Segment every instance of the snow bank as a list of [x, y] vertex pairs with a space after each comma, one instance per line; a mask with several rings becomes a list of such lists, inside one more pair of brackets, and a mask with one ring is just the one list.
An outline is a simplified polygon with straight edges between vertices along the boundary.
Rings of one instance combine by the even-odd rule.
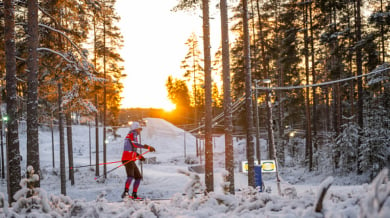
[[[0, 218], [23, 217], [107, 217], [114, 218], [137, 217], [238, 217], [368, 217], [387, 217], [390, 212], [390, 187], [387, 170], [382, 171], [372, 183], [361, 186], [338, 186], [334, 185], [335, 178], [325, 179], [320, 186], [308, 183], [292, 184], [282, 184], [282, 196], [277, 195], [274, 175], [264, 175], [267, 192], [260, 193], [257, 189], [247, 188], [247, 176], [243, 173], [235, 171], [235, 183], [236, 191], [235, 196], [224, 192], [226, 171], [223, 169], [224, 155], [215, 154], [215, 192], [204, 194], [203, 182], [204, 175], [187, 171], [190, 165], [185, 163], [184, 152], [184, 144], [188, 146], [186, 155], [195, 155], [195, 140], [189, 133], [184, 140], [184, 131], [160, 119], [147, 119], [148, 123], [142, 133], [142, 142], [156, 147], [156, 153], [147, 153], [146, 158], [155, 156], [159, 162], [155, 164], [142, 164], [144, 178], [139, 189], [139, 196], [147, 197], [145, 201], [122, 201], [120, 197], [125, 183], [125, 173], [123, 169], [114, 170], [102, 184], [94, 181], [95, 174], [94, 167], [86, 167], [75, 170], [75, 185], [71, 186], [67, 181], [67, 197], [60, 194], [59, 160], [58, 155], [59, 151], [57, 143], [55, 147], [55, 155], [56, 166], [52, 168], [51, 149], [51, 131], [40, 131], [40, 144], [42, 173], [41, 186], [32, 197], [18, 193], [18, 203], [7, 205], [6, 184], [0, 186]], [[78, 136], [74, 138], [75, 166], [89, 163], [88, 132], [88, 126], [74, 126], [75, 132]], [[107, 157], [108, 161], [114, 161], [120, 159], [123, 143], [123, 139], [129, 129], [123, 128], [118, 131], [122, 138], [110, 140]], [[323, 200], [323, 207], [321, 211], [315, 212], [316, 207], [321, 191], [329, 187]], [[235, 151], [241, 151], [242, 142], [235, 141]], [[289, 172], [292, 178], [301, 172], [293, 170]], [[95, 149], [92, 145], [92, 161], [94, 161]], [[108, 171], [117, 165], [107, 165]], [[216, 144], [217, 148], [223, 148], [223, 144]], [[315, 181], [319, 177], [306, 179]], [[57, 141], [58, 131], [53, 140]], [[217, 143], [223, 143], [222, 140], [216, 139]], [[166, 200], [150, 200], [160, 198]], [[24, 161], [21, 166], [26, 166]]]

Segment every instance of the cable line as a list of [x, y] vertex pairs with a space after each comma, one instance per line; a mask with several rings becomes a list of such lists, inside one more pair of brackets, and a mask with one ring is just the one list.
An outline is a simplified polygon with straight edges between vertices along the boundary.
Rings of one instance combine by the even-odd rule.
[[255, 89], [260, 90], [283, 90], [300, 89], [304, 88], [313, 87], [324, 86], [342, 82], [351, 80], [356, 79], [362, 77], [373, 75], [378, 73], [382, 73], [384, 71], [390, 70], [389, 66], [388, 68], [383, 69], [379, 70], [375, 70], [367, 74], [355, 76], [338, 80], [325, 82], [324, 83], [314, 84], [304, 85], [296, 86], [278, 87], [255, 87]]

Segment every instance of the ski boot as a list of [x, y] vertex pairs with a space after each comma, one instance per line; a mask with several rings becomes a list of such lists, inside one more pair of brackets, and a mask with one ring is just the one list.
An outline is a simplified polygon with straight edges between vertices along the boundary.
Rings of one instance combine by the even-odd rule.
[[121, 198], [128, 198], [129, 197], [128, 190], [125, 189], [121, 196]]
[[130, 197], [131, 199], [136, 200], [142, 200], [144, 199], [137, 196], [137, 192], [133, 192], [131, 196]]

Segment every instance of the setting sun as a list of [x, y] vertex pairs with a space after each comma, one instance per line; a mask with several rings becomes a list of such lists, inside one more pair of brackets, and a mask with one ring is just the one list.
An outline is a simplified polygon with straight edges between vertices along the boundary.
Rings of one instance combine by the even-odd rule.
[[168, 112], [169, 112], [173, 111], [176, 107], [174, 104], [170, 103], [168, 104], [167, 104], [161, 108], [165, 111]]
[[[185, 43], [188, 38], [194, 31], [201, 35], [202, 29], [202, 20], [196, 15], [192, 13], [182, 12], [172, 12], [171, 9], [178, 4], [176, 0], [168, 0], [162, 1], [154, 0], [152, 4], [150, 1], [138, 1], [118, 0], [116, 6], [118, 13], [121, 17], [119, 25], [124, 38], [124, 45], [120, 53], [124, 60], [124, 66], [125, 70], [123, 73], [127, 75], [122, 81], [124, 86], [121, 97], [122, 97], [121, 108], [161, 108], [168, 112], [176, 108], [168, 98], [167, 91], [165, 86], [168, 76], [179, 77], [183, 76], [183, 71], [180, 67], [181, 61], [185, 58], [188, 48]], [[218, 19], [211, 20], [212, 30], [218, 32], [213, 36], [218, 36], [220, 23]], [[145, 11], [140, 9], [145, 9], [159, 19], [144, 19], [139, 23], [139, 17], [145, 17]], [[218, 37], [213, 37], [213, 48], [218, 48], [220, 41]]]
[[173, 110], [177, 107], [168, 99], [165, 87], [157, 85], [158, 81], [154, 80], [148, 84], [153, 88], [144, 88], [144, 84], [136, 84], [129, 86], [125, 85], [124, 89], [122, 93], [122, 97], [121, 108], [160, 108], [168, 112]]

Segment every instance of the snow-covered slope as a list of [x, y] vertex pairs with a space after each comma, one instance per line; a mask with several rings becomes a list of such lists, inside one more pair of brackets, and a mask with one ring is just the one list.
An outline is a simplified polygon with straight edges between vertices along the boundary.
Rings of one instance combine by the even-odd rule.
[[[390, 211], [390, 185], [386, 170], [370, 185], [340, 186], [332, 185], [324, 199], [323, 210], [317, 213], [314, 211], [319, 194], [322, 189], [337, 179], [327, 179], [323, 185], [319, 181], [324, 180], [326, 176], [293, 168], [284, 170], [285, 176], [296, 184], [282, 180], [281, 187], [281, 196], [278, 192], [274, 174], [264, 175], [267, 192], [262, 193], [247, 187], [247, 175], [239, 172], [239, 161], [245, 158], [245, 142], [234, 140], [236, 166], [235, 177], [236, 195], [224, 194], [222, 190], [224, 170], [224, 144], [223, 137], [214, 139], [214, 181], [215, 191], [207, 196], [199, 194], [192, 198], [188, 198], [195, 192], [202, 192], [202, 190], [190, 188], [199, 185], [194, 179], [198, 177], [203, 184], [204, 175], [189, 172], [185, 159], [191, 158], [199, 162], [195, 151], [196, 147], [195, 138], [190, 134], [161, 119], [148, 118], [141, 135], [141, 142], [152, 145], [156, 148], [156, 153], [146, 153], [145, 158], [156, 158], [156, 163], [139, 165], [143, 172], [144, 178], [139, 189], [139, 195], [148, 199], [142, 202], [127, 201], [123, 202], [120, 197], [124, 187], [125, 173], [123, 166], [110, 172], [105, 180], [95, 180], [95, 167], [79, 167], [95, 163], [95, 129], [87, 126], [73, 126], [73, 143], [74, 163], [76, 167], [75, 178], [75, 185], [71, 186], [68, 180], [66, 187], [67, 196], [61, 196], [60, 191], [59, 162], [59, 148], [58, 131], [54, 131], [54, 157], [55, 167], [52, 166], [52, 141], [50, 128], [40, 128], [40, 153], [42, 173], [40, 195], [33, 198], [20, 197], [18, 203], [9, 208], [1, 202], [8, 199], [5, 180], [0, 179], [0, 217], [159, 217], [389, 217]], [[130, 129], [121, 127], [118, 131], [120, 137], [116, 139], [108, 134], [107, 155], [107, 162], [120, 160], [124, 137]], [[22, 125], [20, 133], [21, 156], [26, 157], [26, 147], [25, 130]], [[106, 164], [108, 172], [121, 163]], [[24, 173], [26, 169], [26, 159], [23, 158], [21, 165]], [[99, 149], [100, 162], [102, 162], [102, 145]], [[155, 198], [168, 200], [158, 201], [150, 200]], [[347, 182], [355, 177], [344, 178]], [[100, 166], [100, 176], [104, 168]], [[102, 141], [100, 132], [100, 145]]]

